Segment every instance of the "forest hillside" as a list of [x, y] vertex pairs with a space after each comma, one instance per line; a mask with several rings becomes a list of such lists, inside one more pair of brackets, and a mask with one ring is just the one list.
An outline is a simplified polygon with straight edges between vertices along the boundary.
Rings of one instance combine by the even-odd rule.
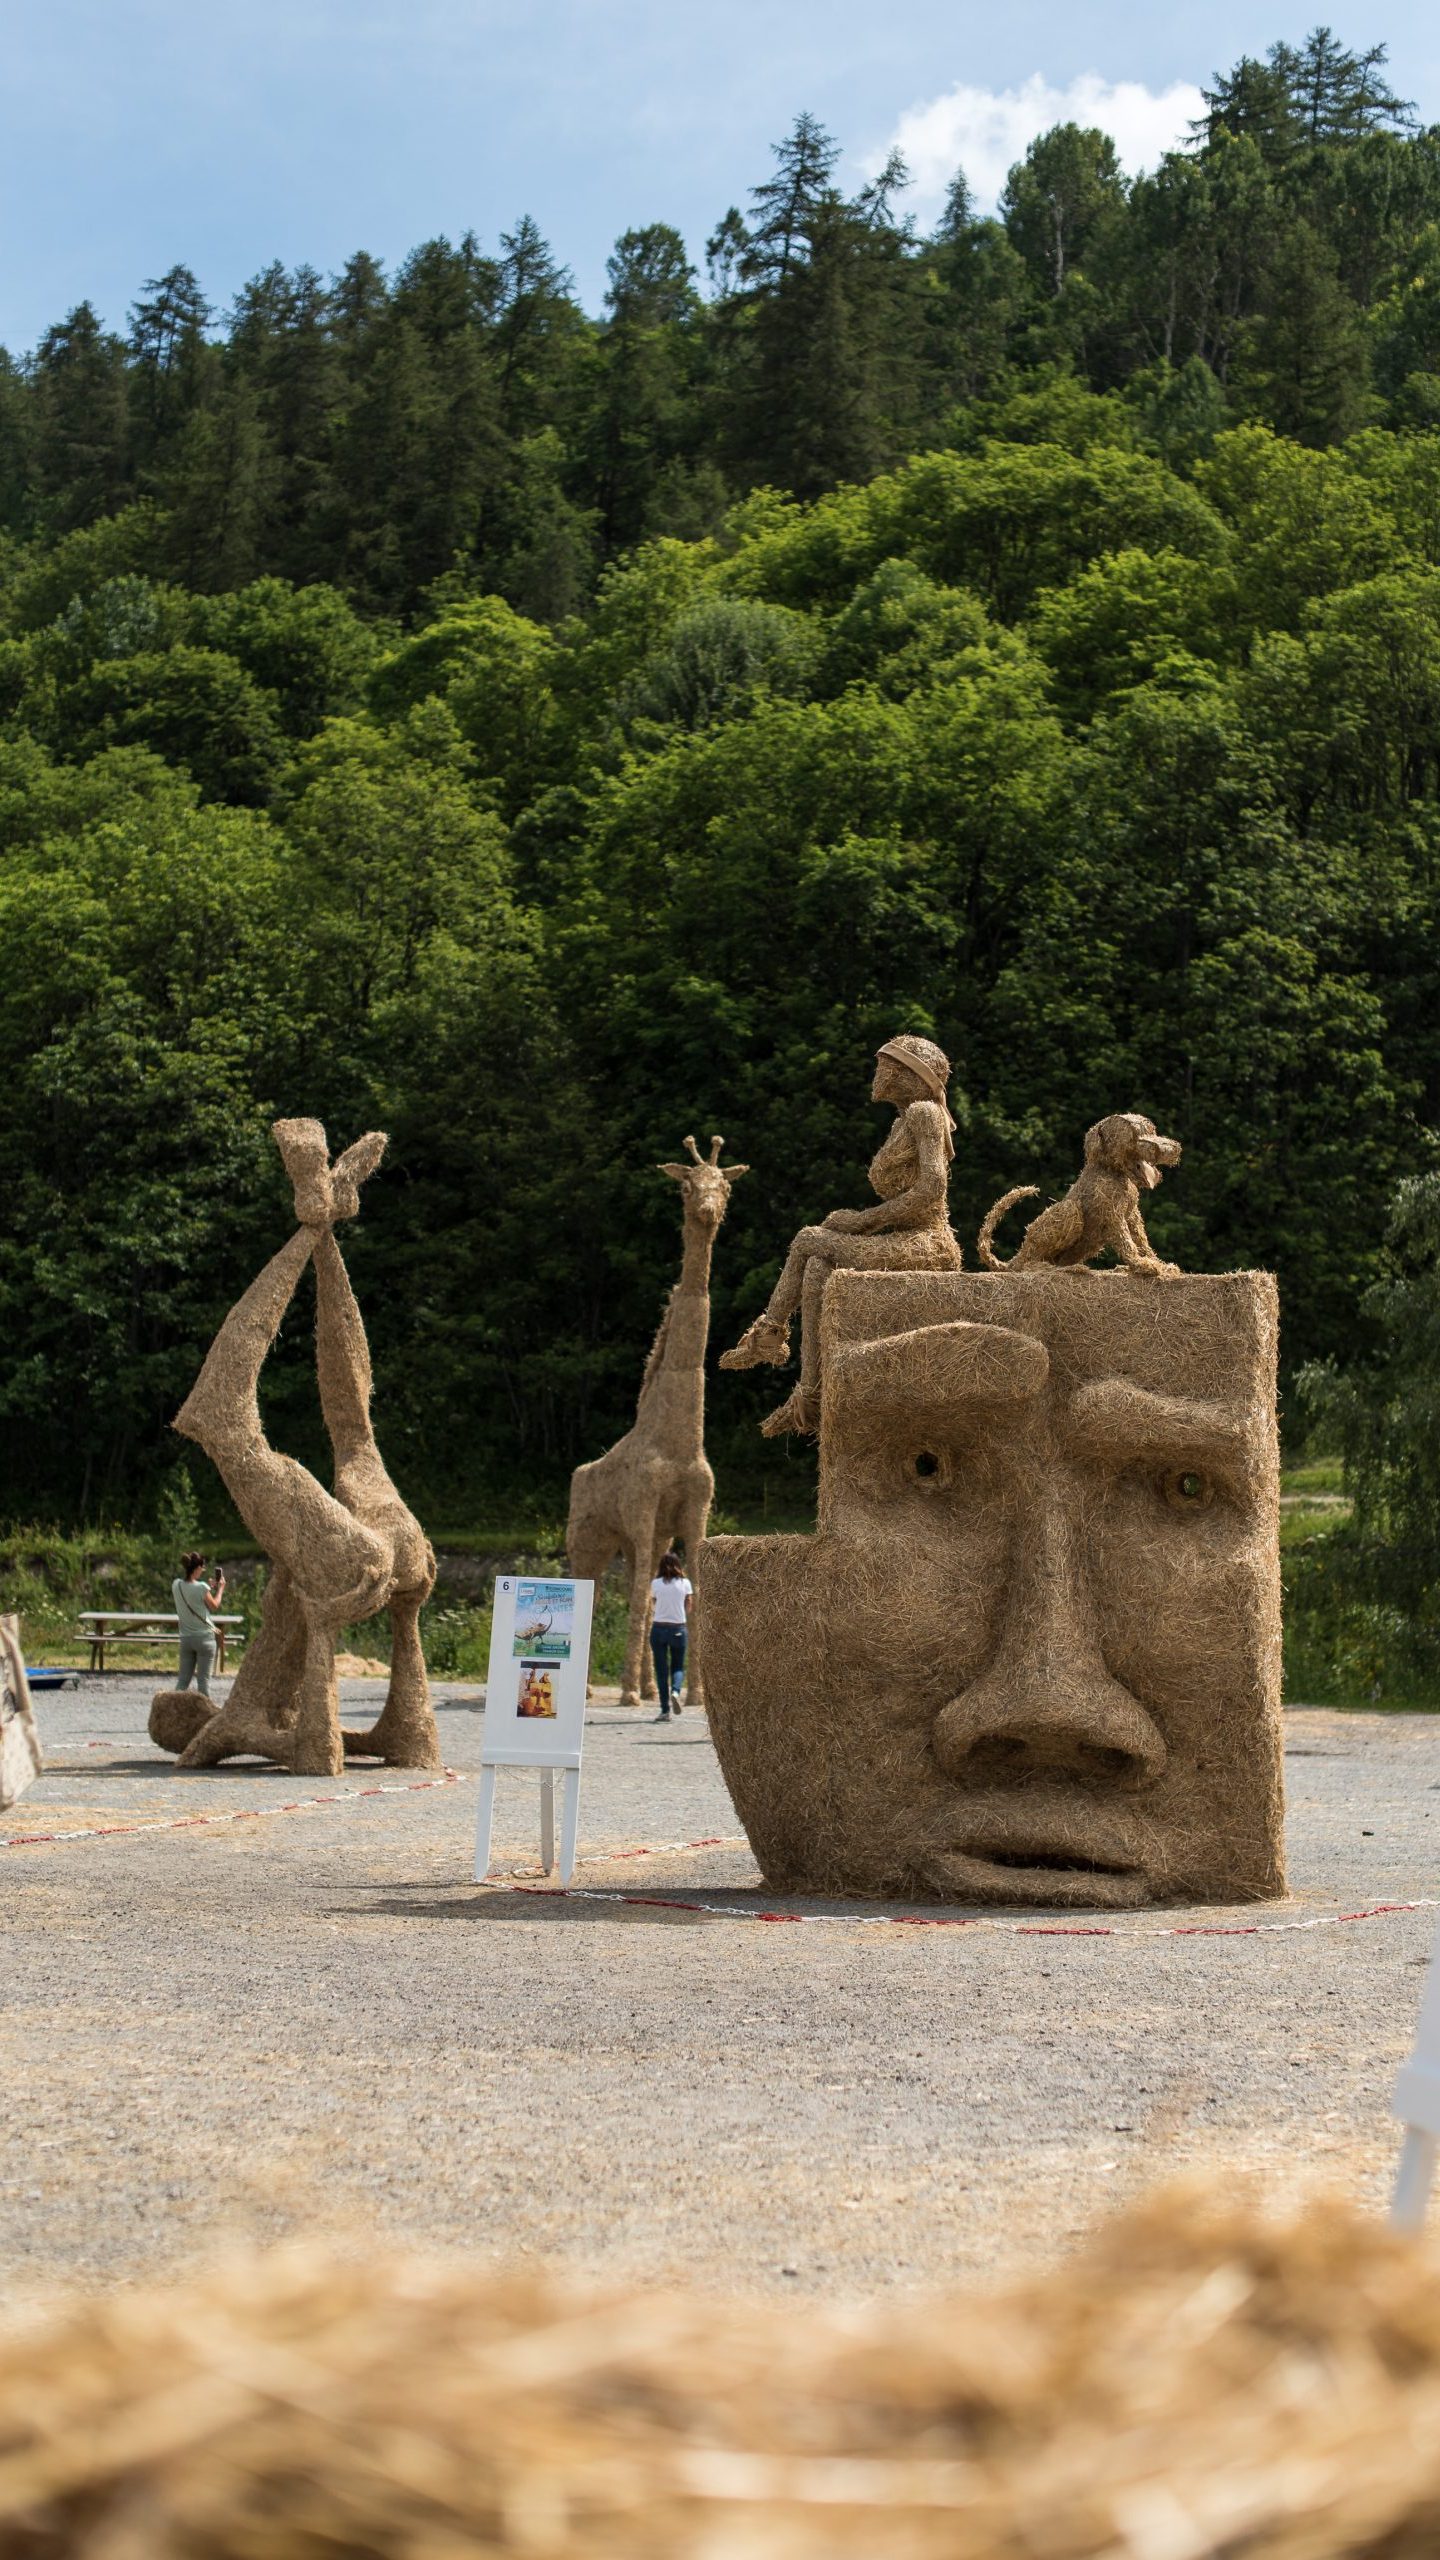
[[[679, 1248], [674, 1190], [652, 1168], [716, 1128], [751, 1166], [716, 1251], [717, 1335], [750, 1315], [796, 1222], [865, 1196], [871, 1052], [900, 1027], [942, 1040], [964, 1095], [953, 1198], [962, 1237], [1010, 1183], [1066, 1184], [1089, 1120], [1142, 1108], [1186, 1147], [1151, 1216], [1156, 1241], [1194, 1268], [1276, 1267], [1287, 1363], [1364, 1369], [1397, 1179], [1435, 1166], [1440, 1065], [1440, 144], [1387, 89], [1383, 48], [1359, 59], [1323, 32], [1218, 77], [1192, 146], [1128, 181], [1104, 136], [1065, 126], [1035, 142], [992, 219], [956, 184], [934, 237], [906, 221], [901, 168], [846, 196], [834, 141], [802, 116], [740, 209], [718, 219], [703, 280], [663, 225], [617, 242], [604, 314], [585, 315], [551, 249], [524, 220], [498, 244], [427, 242], [389, 276], [360, 254], [335, 278], [269, 268], [218, 318], [184, 266], [145, 286], [122, 333], [82, 305], [0, 369], [1, 1393], [8, 1511], [72, 1522], [149, 1511], [179, 1455], [166, 1426], [222, 1311], [283, 1232], [284, 1192], [267, 1125], [281, 1111], [393, 1134], [352, 1245], [376, 1353], [386, 1451], [410, 1494], [456, 1520], [555, 1498], [570, 1467], [622, 1428]], [[710, 1399], [722, 1493], [807, 1462], [754, 1436], [769, 1381], [725, 1378]], [[308, 1455], [307, 1349], [299, 1329], [276, 1363], [275, 1425]]]

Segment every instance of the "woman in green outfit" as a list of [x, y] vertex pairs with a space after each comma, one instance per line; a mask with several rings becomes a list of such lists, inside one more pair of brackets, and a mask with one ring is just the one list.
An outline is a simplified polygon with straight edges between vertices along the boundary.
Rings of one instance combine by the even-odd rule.
[[198, 1695], [210, 1696], [209, 1680], [216, 1653], [216, 1635], [209, 1611], [220, 1606], [226, 1584], [223, 1568], [217, 1568], [213, 1585], [205, 1584], [205, 1558], [195, 1551], [181, 1557], [181, 1574], [171, 1585], [179, 1626], [179, 1690], [187, 1689], [193, 1675]]

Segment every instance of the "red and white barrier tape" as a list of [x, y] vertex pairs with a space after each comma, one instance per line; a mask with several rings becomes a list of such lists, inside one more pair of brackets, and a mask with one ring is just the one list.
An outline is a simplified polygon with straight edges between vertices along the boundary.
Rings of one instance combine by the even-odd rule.
[[[1247, 1937], [1299, 1933], [1440, 1907], [1440, 1897], [1426, 1897], [1301, 1918], [1247, 1922], [1116, 1923], [1006, 1920], [979, 1913], [801, 1912], [739, 1908], [687, 1896], [632, 1893], [605, 1887], [562, 1887], [527, 1880], [541, 1872], [534, 1867], [490, 1877], [477, 1891], [521, 1893], [554, 1900], [597, 1899], [617, 1904], [687, 1911], [707, 1917], [767, 1925], [826, 1925], [839, 1927], [977, 1930], [1046, 1937], [1139, 1938]], [[72, 1841], [153, 1834], [259, 1820], [450, 1786], [475, 1773], [447, 1770], [437, 1777], [358, 1788], [278, 1804], [218, 1811], [157, 1822], [90, 1826], [81, 1829], [0, 1837], [0, 1848], [67, 1845]], [[590, 1867], [712, 1848], [747, 1847], [744, 1835], [708, 1835], [697, 1839], [633, 1845], [594, 1853], [580, 1863]]]
[[[717, 1918], [774, 1925], [818, 1924], [852, 1928], [891, 1928], [985, 1930], [1022, 1935], [1133, 1939], [1252, 1936], [1310, 1931], [1440, 1906], [1440, 1898], [1431, 1897], [1297, 1919], [1240, 1923], [1137, 1924], [1038, 1922], [999, 1919], [985, 1914], [820, 1913], [741, 1909], [731, 1904], [719, 1905], [684, 1896], [630, 1893], [608, 1888], [540, 1885], [506, 1879], [489, 1882], [483, 1890], [507, 1890], [556, 1899], [600, 1899], [619, 1904], [683, 1910]], [[720, 1843], [695, 1843], [678, 1845], [706, 1846]]]
[[145, 1835], [267, 1819], [286, 1814], [303, 1813], [380, 1796], [398, 1795], [444, 1787], [457, 1783], [465, 1773], [447, 1770], [439, 1776], [416, 1781], [343, 1790], [329, 1795], [287, 1801], [280, 1804], [221, 1810], [153, 1822], [96, 1825], [53, 1832], [28, 1832], [0, 1838], [0, 1850], [40, 1845], [58, 1846], [98, 1838]]

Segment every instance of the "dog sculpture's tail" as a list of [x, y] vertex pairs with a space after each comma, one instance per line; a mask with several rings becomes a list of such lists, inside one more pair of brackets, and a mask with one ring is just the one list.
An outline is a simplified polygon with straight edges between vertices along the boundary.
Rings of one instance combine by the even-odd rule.
[[996, 1255], [993, 1249], [992, 1238], [999, 1223], [1012, 1207], [1023, 1199], [1038, 1196], [1038, 1186], [1022, 1186], [1008, 1192], [994, 1204], [986, 1216], [978, 1235], [978, 1255], [983, 1266], [991, 1271], [1006, 1268], [1004, 1260]]

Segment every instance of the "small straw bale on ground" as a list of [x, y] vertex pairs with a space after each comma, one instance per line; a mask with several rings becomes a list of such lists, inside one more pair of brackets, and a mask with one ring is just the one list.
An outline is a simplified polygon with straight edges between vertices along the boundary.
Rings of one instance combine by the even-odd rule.
[[763, 2307], [667, 2292], [588, 2293], [547, 2274], [497, 2275], [425, 2259], [352, 2260], [312, 2247], [252, 2258], [191, 2280], [37, 2310], [0, 2333], [0, 2551], [17, 2560], [318, 2560], [344, 2554], [439, 2560], [486, 2552], [584, 2560], [1058, 2560], [1431, 2560], [1440, 2542], [1440, 2267], [1434, 2252], [1326, 2204], [1282, 2224], [1193, 2186], [1172, 2191], [1110, 2224], [1061, 2272], [1001, 2296], [844, 2311]]
[[147, 1726], [150, 1738], [159, 1749], [178, 1755], [183, 1752], [215, 1711], [214, 1701], [195, 1690], [158, 1690], [152, 1699]]

